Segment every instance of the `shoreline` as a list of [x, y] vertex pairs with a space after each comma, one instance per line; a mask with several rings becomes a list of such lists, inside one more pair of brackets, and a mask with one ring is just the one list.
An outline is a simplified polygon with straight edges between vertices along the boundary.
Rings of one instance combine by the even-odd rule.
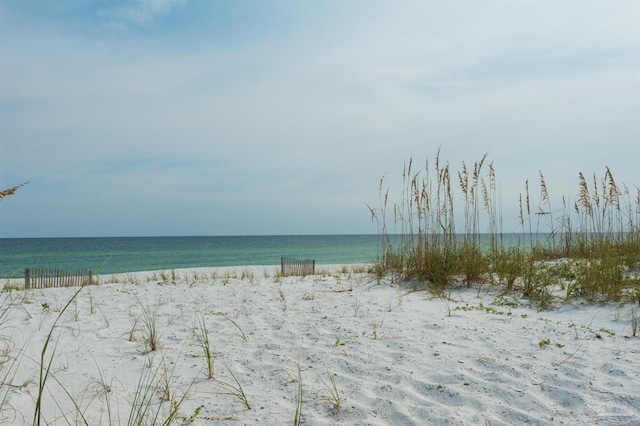
[[[208, 276], [210, 280], [214, 280], [222, 275], [228, 274], [235, 275], [241, 275], [248, 272], [255, 276], [274, 276], [280, 273], [281, 265], [276, 263], [271, 265], [248, 265], [203, 267], [169, 268], [105, 274], [94, 274], [94, 283], [86, 287], [119, 282], [124, 283], [134, 281], [138, 283], [159, 281], [163, 281], [163, 277], [171, 278], [175, 272], [175, 280], [185, 280], [195, 275], [204, 277]], [[316, 264], [316, 275], [337, 272], [343, 270], [360, 271], [370, 268], [373, 263], [347, 263], [343, 264]], [[24, 290], [25, 278], [0, 278], [0, 284], [5, 288]]]
[[358, 235], [259, 236], [217, 237], [140, 237], [68, 238], [5, 240], [0, 239], [0, 251], [6, 254], [0, 268], [0, 275], [4, 278], [23, 278], [25, 268], [44, 268], [70, 270], [88, 269], [96, 273], [112, 274], [154, 270], [166, 268], [183, 268], [278, 264], [281, 257], [311, 258], [322, 264], [369, 262], [376, 259], [377, 236], [368, 234]]

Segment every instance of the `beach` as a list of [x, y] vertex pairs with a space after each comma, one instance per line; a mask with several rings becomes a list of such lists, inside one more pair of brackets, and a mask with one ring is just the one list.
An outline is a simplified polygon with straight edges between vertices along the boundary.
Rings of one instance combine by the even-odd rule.
[[42, 424], [133, 424], [164, 424], [275, 425], [294, 424], [317, 425], [552, 425], [640, 425], [640, 331], [634, 335], [633, 316], [639, 305], [587, 304], [578, 300], [541, 312], [517, 294], [503, 294], [488, 285], [447, 289], [445, 296], [437, 297], [408, 283], [396, 284], [367, 273], [367, 264], [319, 266], [313, 276], [281, 276], [276, 266], [251, 266], [181, 269], [99, 276], [100, 284], [77, 288], [13, 290], [4, 293], [0, 319], [2, 424], [32, 424], [40, 395]]

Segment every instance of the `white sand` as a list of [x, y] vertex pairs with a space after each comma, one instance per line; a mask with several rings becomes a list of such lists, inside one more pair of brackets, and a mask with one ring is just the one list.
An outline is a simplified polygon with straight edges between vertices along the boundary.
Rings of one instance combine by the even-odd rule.
[[[294, 424], [299, 364], [303, 383], [302, 420], [307, 425], [467, 424], [474, 425], [551, 424], [640, 424], [640, 337], [630, 337], [631, 306], [570, 304], [553, 311], [538, 312], [520, 299], [518, 308], [495, 303], [496, 293], [487, 288], [452, 290], [450, 301], [434, 298], [426, 292], [410, 292], [387, 284], [381, 285], [364, 273], [342, 274], [336, 266], [314, 276], [276, 278], [276, 266], [178, 270], [175, 284], [158, 285], [159, 273], [124, 274], [111, 282], [84, 288], [58, 321], [45, 359], [55, 351], [43, 400], [43, 420], [50, 424], [76, 423], [76, 403], [90, 425], [109, 424], [109, 410], [112, 424], [128, 424], [135, 394], [141, 395], [142, 371], [158, 372], [159, 389], [153, 388], [150, 410], [165, 418], [172, 404], [161, 401], [163, 382], [168, 382], [171, 400], [184, 399], [178, 413], [177, 423], [188, 423], [198, 406], [202, 407], [192, 424], [265, 425]], [[76, 289], [65, 288], [11, 292], [16, 301], [1, 328], [3, 357], [1, 397], [6, 397], [0, 415], [1, 424], [31, 424], [38, 391], [40, 353], [53, 322]], [[193, 335], [196, 307], [204, 313], [212, 349], [217, 357], [214, 380], [206, 377], [204, 352]], [[156, 315], [161, 349], [148, 353], [143, 340], [141, 306], [137, 298]], [[226, 395], [218, 380], [233, 382], [224, 364], [237, 376], [252, 409], [247, 409], [238, 397]], [[338, 411], [326, 384], [331, 387], [328, 375], [333, 374], [342, 406]], [[12, 374], [6, 377], [10, 358], [21, 351]]]

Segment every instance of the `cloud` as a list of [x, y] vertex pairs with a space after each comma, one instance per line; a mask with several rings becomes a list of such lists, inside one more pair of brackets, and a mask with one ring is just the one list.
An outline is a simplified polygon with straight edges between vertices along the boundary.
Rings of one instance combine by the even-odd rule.
[[[456, 168], [464, 161], [471, 164], [488, 151], [502, 185], [504, 201], [509, 207], [527, 178], [535, 181], [541, 169], [551, 189], [572, 187], [578, 170], [588, 174], [608, 164], [619, 182], [637, 180], [638, 137], [640, 45], [632, 12], [612, 6], [559, 4], [503, 6], [506, 2], [459, 6], [443, 2], [375, 2], [266, 2], [254, 17], [249, 1], [218, 15], [204, 2], [135, 2], [113, 6], [104, 16], [132, 27], [116, 35], [80, 30], [72, 23], [51, 18], [44, 37], [26, 11], [17, 20], [1, 21], [0, 72], [0, 179], [7, 187], [30, 179], [29, 193], [38, 197], [70, 232], [94, 233], [89, 224], [73, 232], [81, 210], [65, 210], [65, 205], [79, 206], [88, 200], [98, 216], [115, 221], [99, 231], [119, 234], [206, 233], [247, 233], [366, 232], [371, 229], [364, 203], [376, 203], [379, 176], [388, 172], [389, 182], [397, 185], [404, 163], [411, 155], [418, 164], [441, 148], [442, 158]], [[20, 223], [19, 211], [36, 209], [38, 202], [15, 210], [4, 205], [5, 223]], [[180, 214], [188, 217], [175, 232], [171, 230]], [[176, 6], [180, 8], [181, 21], [172, 21]], [[154, 222], [141, 219], [152, 210]], [[146, 31], [145, 24], [154, 23], [154, 31]]]
[[169, 15], [173, 8], [185, 5], [188, 0], [129, 0], [126, 4], [115, 6], [105, 9], [100, 10], [99, 15], [111, 18], [119, 22], [123, 22], [127, 24], [143, 25], [151, 22], [158, 18]]

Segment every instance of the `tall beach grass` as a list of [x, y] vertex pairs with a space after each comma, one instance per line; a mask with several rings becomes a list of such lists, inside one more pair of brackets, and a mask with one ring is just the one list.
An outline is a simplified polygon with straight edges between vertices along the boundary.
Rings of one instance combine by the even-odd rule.
[[447, 287], [490, 283], [507, 291], [519, 290], [540, 308], [548, 308], [556, 299], [568, 300], [580, 297], [590, 301], [634, 301], [640, 303], [640, 188], [617, 183], [609, 167], [605, 168], [604, 176], [587, 179], [581, 172], [578, 176], [578, 193], [575, 203], [563, 196], [561, 206], [553, 206], [543, 172], [539, 174], [538, 202], [534, 204], [531, 183], [526, 180], [519, 198], [519, 230], [517, 239], [505, 239], [500, 197], [495, 169], [485, 156], [471, 166], [463, 162], [459, 170], [454, 172], [448, 163], [442, 161], [438, 152], [433, 163], [427, 162], [418, 171], [412, 158], [404, 167], [399, 200], [393, 203], [384, 176], [379, 183], [379, 206], [369, 207], [373, 221], [377, 223], [379, 236], [378, 255], [373, 270], [379, 277], [388, 276], [395, 280], [411, 281], [441, 295]]

